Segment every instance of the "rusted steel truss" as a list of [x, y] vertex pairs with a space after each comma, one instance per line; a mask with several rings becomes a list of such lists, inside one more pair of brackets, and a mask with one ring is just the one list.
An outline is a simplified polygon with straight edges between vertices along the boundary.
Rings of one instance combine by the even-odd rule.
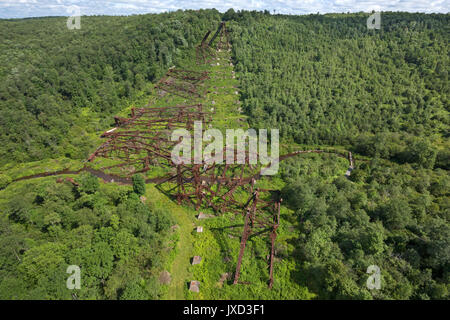
[[178, 141], [171, 141], [170, 136], [173, 130], [178, 129], [183, 129], [192, 130], [194, 126], [194, 121], [200, 121], [204, 127], [211, 119], [211, 113], [204, 112], [201, 104], [183, 105], [168, 107], [142, 108], [131, 108], [131, 118], [115, 118], [116, 122], [116, 127], [103, 133], [101, 137], [108, 139], [87, 159], [91, 161], [98, 157], [122, 160], [122, 162], [103, 168], [105, 170], [116, 168], [132, 166], [135, 169], [127, 175], [148, 171], [151, 165], [165, 166], [171, 168], [173, 167], [171, 156], [171, 151]]
[[[241, 208], [239, 204], [234, 198], [235, 191], [250, 183], [253, 178], [259, 174], [258, 167], [250, 164], [248, 154], [243, 161], [246, 163], [236, 164], [236, 150], [234, 164], [212, 162], [212, 160], [205, 160], [200, 164], [179, 164], [177, 173], [167, 180], [177, 181], [178, 187], [178, 191], [176, 197], [179, 203], [188, 202], [194, 205], [196, 209], [203, 207], [207, 207], [211, 208], [218, 213], [235, 209], [240, 210]], [[226, 149], [225, 147], [220, 154], [222, 159], [225, 159]]]
[[227, 31], [225, 22], [221, 22], [216, 32], [210, 40], [209, 43], [207, 40], [212, 31], [208, 31], [203, 38], [201, 43], [196, 47], [196, 58], [197, 64], [204, 64], [212, 62], [215, 57], [215, 51], [213, 48], [213, 44], [216, 38], [219, 37], [219, 41], [217, 42], [216, 49], [218, 51], [225, 50], [230, 50], [231, 46], [230, 44], [228, 31]]
[[196, 48], [196, 61], [198, 65], [205, 64], [212, 62], [215, 57], [215, 51], [208, 45], [207, 41], [206, 41], [209, 36], [211, 32], [212, 31], [208, 31], [205, 35], [201, 43], [202, 44], [197, 45]]
[[228, 32], [226, 28], [225, 22], [222, 22], [223, 26], [220, 33], [219, 40], [216, 47], [218, 51], [223, 50], [228, 50], [231, 48], [229, 36]]
[[[251, 194], [245, 206], [244, 228], [242, 232], [240, 249], [233, 283], [237, 284], [239, 283], [240, 271], [243, 257], [247, 241], [252, 234], [260, 236], [265, 233], [269, 233], [269, 235], [271, 246], [269, 257], [269, 288], [272, 288], [273, 284], [273, 271], [275, 246], [275, 242], [280, 221], [280, 211], [282, 199], [278, 190], [267, 190], [254, 188], [254, 178], [251, 184]], [[270, 197], [267, 201], [262, 199], [264, 194], [269, 194]]]
[[199, 71], [195, 71], [182, 69], [177, 69], [171, 68], [173, 69], [169, 69], [167, 74], [172, 77], [175, 78], [190, 82], [191, 83], [196, 84], [209, 78], [208, 73], [209, 72], [203, 71], [204, 72]]
[[[236, 150], [234, 156], [235, 164], [217, 163], [205, 160], [200, 164], [177, 164], [176, 174], [164, 181], [160, 185], [170, 181], [177, 185], [169, 191], [175, 191], [175, 196], [179, 204], [185, 203], [194, 205], [197, 211], [201, 208], [212, 208], [216, 213], [231, 212], [237, 215], [244, 215], [245, 222], [241, 240], [241, 246], [235, 273], [234, 284], [240, 283], [239, 278], [245, 246], [250, 235], [259, 236], [270, 233], [271, 248], [269, 262], [269, 287], [271, 288], [273, 284], [274, 245], [277, 234], [276, 232], [279, 225], [279, 219], [281, 199], [279, 191], [259, 189], [255, 187], [256, 180], [259, 176], [260, 167], [249, 163], [250, 153], [247, 149], [244, 163], [236, 164], [237, 157]], [[246, 194], [251, 196], [244, 203], [241, 197]], [[225, 147], [221, 155], [224, 160], [226, 151]], [[237, 194], [241, 199], [235, 199]]]
[[[237, 163], [237, 151], [233, 151], [234, 164], [228, 164], [203, 158], [200, 164], [174, 164], [172, 157], [172, 149], [180, 141], [171, 141], [171, 134], [174, 129], [194, 130], [194, 121], [202, 122], [202, 134], [212, 120], [212, 113], [204, 111], [202, 104], [157, 107], [132, 108], [128, 118], [115, 117], [115, 127], [100, 135], [107, 140], [87, 159], [92, 162], [98, 157], [119, 160], [119, 162], [101, 169], [128, 168], [127, 176], [150, 170], [154, 166], [167, 167], [172, 174], [161, 178], [160, 185], [171, 183], [176, 185], [171, 191], [175, 191], [175, 196], [180, 204], [185, 203], [193, 204], [197, 210], [202, 207], [211, 208], [216, 212], [231, 212], [244, 215], [245, 223], [234, 281], [239, 284], [239, 277], [245, 246], [250, 235], [257, 236], [270, 232], [271, 248], [269, 271], [269, 287], [273, 286], [274, 244], [279, 223], [280, 205], [279, 193], [276, 197], [269, 196], [272, 192], [255, 188], [255, 182], [259, 175], [260, 167], [250, 164], [250, 152], [247, 151], [242, 163]], [[208, 73], [181, 69], [169, 69], [165, 77], [157, 83], [156, 88], [187, 98], [202, 96], [202, 82], [208, 78]], [[206, 43], [208, 32], [199, 48], [206, 50], [201, 54], [212, 50]], [[228, 37], [223, 23], [220, 32], [221, 38]], [[221, 152], [225, 162], [226, 147]], [[246, 201], [241, 197], [249, 197]]]
[[170, 69], [167, 73], [155, 86], [155, 88], [186, 98], [200, 98], [204, 96], [206, 90], [203, 86], [203, 81], [208, 78], [208, 72], [202, 72], [190, 71], [186, 70]]
[[226, 22], [222, 21], [217, 30], [209, 42], [208, 46], [212, 47], [215, 40], [219, 35], [219, 40], [216, 46], [216, 48], [218, 51], [222, 49], [230, 49], [229, 35], [226, 29]]

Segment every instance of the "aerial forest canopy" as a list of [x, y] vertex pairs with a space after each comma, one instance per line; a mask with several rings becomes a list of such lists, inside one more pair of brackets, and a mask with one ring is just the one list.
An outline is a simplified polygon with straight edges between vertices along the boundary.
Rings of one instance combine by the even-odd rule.
[[[194, 65], [193, 53], [207, 31], [215, 29], [224, 20], [231, 39], [233, 66], [239, 86], [232, 88], [233, 96], [252, 128], [279, 128], [282, 150], [336, 149], [352, 151], [357, 163], [349, 177], [344, 176], [348, 164], [346, 160], [327, 154], [309, 154], [293, 157], [281, 163], [279, 173], [266, 182], [280, 190], [284, 200], [276, 249], [275, 280], [272, 290], [266, 290], [260, 275], [250, 271], [242, 276], [251, 278], [253, 285], [241, 287], [223, 283], [223, 288], [202, 283], [201, 292], [207, 299], [312, 299], [450, 299], [450, 198], [449, 85], [449, 14], [381, 13], [381, 29], [367, 29], [368, 13], [312, 15], [272, 15], [268, 12], [200, 10], [121, 17], [97, 16], [82, 18], [81, 30], [68, 30], [64, 17], [0, 20], [0, 299], [74, 299], [65, 287], [66, 266], [74, 261], [83, 265], [86, 275], [84, 286], [77, 294], [78, 299], [157, 299], [166, 297], [166, 288], [160, 283], [159, 272], [169, 266], [178, 236], [175, 215], [188, 209], [162, 200], [162, 195], [141, 176], [133, 176], [133, 187], [102, 183], [87, 172], [65, 181], [50, 177], [13, 182], [23, 170], [51, 167], [54, 159], [80, 164], [99, 146], [99, 135], [112, 127], [114, 115], [127, 112], [131, 106], [142, 107], [148, 103], [155, 83], [174, 65]], [[219, 233], [220, 222], [205, 226], [205, 242], [192, 245], [210, 253], [203, 266], [215, 266], [194, 275], [207, 278], [226, 264], [220, 254], [214, 259], [211, 254], [239, 244], [239, 240]], [[248, 244], [252, 264], [265, 266], [265, 242], [253, 240]], [[382, 274], [382, 290], [368, 290], [366, 268], [377, 264]]]
[[[304, 159], [294, 159], [282, 164], [282, 174], [287, 183], [283, 193], [289, 207], [294, 210], [300, 231], [295, 254], [302, 265], [298, 278], [322, 298], [374, 298], [415, 299], [448, 298], [450, 250], [449, 205], [449, 178], [448, 173], [449, 165], [449, 88], [448, 84], [449, 58], [449, 15], [434, 15], [399, 13], [383, 13], [381, 30], [367, 30], [367, 14], [287, 16], [228, 11], [224, 18], [232, 21], [233, 52], [236, 62], [235, 69], [240, 77], [242, 106], [248, 115], [251, 127], [278, 128], [284, 141], [305, 145], [319, 145], [344, 146], [361, 155], [370, 157], [370, 161], [360, 161], [350, 178], [353, 183], [340, 176], [330, 184], [325, 182], [326, 169], [319, 170]], [[381, 293], [369, 293], [365, 290], [361, 273], [372, 263], [381, 267], [389, 287]]]
[[147, 82], [159, 80], [166, 70], [183, 57], [183, 49], [193, 48], [201, 39], [206, 31], [213, 28], [220, 20], [220, 13], [210, 10], [197, 12], [182, 12], [126, 17], [82, 17], [82, 27], [78, 30], [69, 30], [66, 26], [66, 18], [41, 18], [18, 20], [0, 20], [0, 145], [0, 165], [12, 160], [21, 162], [39, 160], [51, 157], [65, 156], [71, 158], [84, 159], [93, 147], [88, 134], [108, 127], [112, 121], [112, 115], [134, 99], [139, 91], [145, 90]]
[[444, 143], [440, 138], [448, 136], [448, 116], [449, 16], [399, 13], [383, 13], [381, 30], [368, 30], [366, 24], [367, 14], [290, 16], [253, 15], [245, 12], [240, 14], [227, 14], [236, 21], [232, 33], [237, 71], [241, 73], [242, 99], [254, 127], [279, 128], [284, 139], [303, 144], [348, 145], [352, 150], [371, 156], [377, 155], [404, 162], [417, 162], [432, 169], [437, 154], [437, 166], [448, 168], [448, 140]]

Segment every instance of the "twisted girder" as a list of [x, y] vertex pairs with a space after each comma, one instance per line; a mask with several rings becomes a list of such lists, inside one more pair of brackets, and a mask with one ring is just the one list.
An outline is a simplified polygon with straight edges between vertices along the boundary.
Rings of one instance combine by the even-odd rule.
[[196, 97], [197, 98], [201, 98], [205, 93], [205, 88], [202, 87], [202, 82], [208, 78], [208, 72], [204, 72], [194, 71], [179, 69], [170, 69], [167, 73], [155, 86], [155, 88], [186, 98]]
[[212, 62], [215, 57], [215, 51], [210, 47], [206, 45], [198, 45], [196, 48], [196, 61], [198, 65], [205, 64]]
[[[202, 128], [207, 128], [207, 123], [211, 121], [211, 114], [203, 111], [201, 104], [154, 108], [132, 108], [130, 118], [115, 117], [116, 127], [103, 133], [102, 137], [109, 139], [89, 157], [88, 161], [93, 161], [96, 157], [113, 158], [123, 162], [102, 168], [109, 169], [131, 166], [135, 169], [129, 175], [149, 170], [152, 162], [157, 160], [159, 166], [165, 166], [176, 170], [176, 174], [169, 176], [161, 184], [176, 180], [177, 197], [179, 202], [193, 202], [197, 209], [202, 206], [211, 207], [217, 212], [227, 211], [245, 215], [245, 223], [234, 283], [238, 282], [242, 259], [247, 239], [251, 234], [260, 235], [271, 229], [270, 237], [272, 245], [270, 263], [270, 288], [273, 282], [274, 243], [279, 222], [280, 203], [279, 194], [274, 198], [270, 190], [255, 189], [255, 179], [259, 178], [259, 167], [250, 163], [250, 154], [247, 150], [244, 163], [236, 164], [237, 156], [235, 151], [233, 164], [222, 164], [206, 161], [199, 164], [181, 164], [175, 165], [172, 160], [171, 153], [174, 146], [179, 141], [170, 141], [169, 137], [171, 130], [182, 128], [193, 131], [194, 121], [202, 121]], [[184, 97], [201, 96], [198, 90], [202, 83], [209, 75], [205, 72], [170, 69], [167, 74], [155, 87]], [[247, 201], [243, 203], [234, 198], [237, 193], [250, 195]], [[211, 50], [208, 46], [202, 45], [198, 51], [203, 54]], [[220, 44], [224, 34], [229, 38], [223, 25]], [[225, 154], [225, 147], [221, 152]], [[258, 234], [253, 231], [259, 229]]]
[[209, 78], [208, 76], [208, 72], [204, 71], [203, 72], [197, 71], [188, 70], [180, 69], [169, 69], [168, 74], [169, 76], [186, 81], [188, 81], [192, 83], [199, 83], [197, 82], [203, 81]]
[[[129, 165], [135, 166], [135, 170], [128, 175], [140, 172], [144, 172], [150, 169], [150, 162], [164, 160], [166, 167], [172, 167], [171, 151], [178, 141], [171, 141], [170, 136], [173, 129], [182, 129], [193, 130], [195, 120], [202, 122], [204, 128], [211, 119], [211, 114], [203, 111], [201, 103], [193, 105], [184, 105], [167, 107], [131, 109], [131, 118], [116, 118], [117, 127], [108, 131], [104, 132], [101, 136], [109, 139], [104, 143], [89, 157], [88, 161], [92, 161], [97, 157], [120, 159], [125, 161], [102, 169], [120, 168]], [[143, 168], [136, 168], [141, 164]]]
[[[271, 249], [269, 263], [269, 288], [272, 288], [273, 284], [274, 245], [277, 236], [276, 232], [279, 226], [280, 218], [281, 199], [279, 190], [274, 191], [270, 190], [256, 189], [253, 192], [255, 180], [252, 180], [251, 187], [252, 192], [245, 206], [246, 213], [245, 214], [244, 227], [241, 239], [240, 251], [238, 257], [234, 280], [234, 284], [239, 283], [240, 270], [246, 244], [251, 234], [254, 234], [260, 236], [270, 230]], [[269, 193], [271, 198], [268, 200], [262, 200], [262, 193]], [[253, 230], [257, 228], [262, 228], [263, 230], [255, 234]]]
[[[270, 231], [271, 248], [269, 266], [269, 287], [271, 288], [273, 283], [274, 246], [280, 219], [281, 195], [280, 191], [255, 188], [256, 177], [260, 176], [254, 171], [258, 169], [255, 165], [254, 170], [248, 170], [250, 167], [248, 161], [244, 164], [209, 164], [204, 162], [200, 164], [188, 165], [181, 164], [177, 165], [177, 174], [169, 179], [177, 181], [177, 199], [180, 205], [182, 202], [193, 203], [197, 210], [201, 207], [211, 207], [217, 212], [227, 211], [237, 214], [244, 214], [244, 228], [241, 239], [241, 243], [235, 275], [234, 284], [238, 284], [243, 256], [247, 241], [250, 235], [260, 236]], [[234, 197], [235, 193], [245, 193], [250, 195], [245, 203], [237, 201]]]

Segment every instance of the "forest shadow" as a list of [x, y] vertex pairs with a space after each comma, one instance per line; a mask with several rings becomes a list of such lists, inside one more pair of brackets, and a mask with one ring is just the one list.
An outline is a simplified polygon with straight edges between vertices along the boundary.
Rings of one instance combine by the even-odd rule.
[[290, 277], [291, 281], [303, 287], [306, 287], [311, 292], [321, 296], [322, 289], [323, 285], [323, 281], [326, 270], [322, 267], [315, 266], [313, 267], [303, 268], [301, 261], [305, 260], [296, 240], [297, 239], [290, 239], [286, 241], [295, 248], [291, 254], [291, 258], [295, 261], [296, 265], [295, 269], [290, 272]]

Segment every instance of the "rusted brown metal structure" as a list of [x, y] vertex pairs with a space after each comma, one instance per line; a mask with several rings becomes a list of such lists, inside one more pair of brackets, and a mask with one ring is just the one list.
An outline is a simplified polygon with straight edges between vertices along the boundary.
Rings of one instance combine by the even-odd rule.
[[214, 50], [208, 45], [207, 40], [211, 32], [210, 29], [205, 35], [202, 40], [200, 44], [196, 46], [196, 61], [198, 65], [203, 64], [210, 63], [213, 59], [215, 56]]
[[128, 173], [128, 177], [137, 173], [149, 171], [151, 165], [165, 166], [172, 168], [171, 151], [178, 141], [171, 141], [170, 137], [172, 130], [179, 129], [193, 130], [195, 120], [201, 122], [204, 126], [211, 121], [211, 113], [203, 111], [202, 103], [194, 105], [180, 105], [168, 107], [140, 108], [131, 108], [131, 118], [116, 118], [116, 127], [103, 133], [101, 137], [108, 139], [87, 159], [91, 162], [98, 157], [122, 160], [117, 164], [101, 168], [104, 170], [131, 166], [135, 169]]
[[[158, 107], [132, 108], [129, 118], [115, 117], [115, 127], [100, 135], [107, 140], [93, 152], [87, 160], [91, 162], [98, 158], [108, 158], [120, 161], [101, 170], [110, 170], [116, 168], [132, 168], [124, 174], [129, 177], [134, 174], [147, 171], [156, 166], [168, 168], [169, 173], [162, 177], [158, 186], [170, 186], [168, 191], [177, 199], [178, 203], [193, 205], [197, 210], [201, 208], [212, 208], [216, 213], [231, 212], [244, 217], [244, 226], [233, 283], [238, 284], [245, 248], [250, 235], [259, 236], [269, 233], [270, 244], [269, 267], [269, 289], [273, 284], [274, 247], [280, 220], [281, 197], [279, 191], [258, 188], [255, 184], [260, 177], [261, 166], [251, 164], [250, 156], [259, 158], [258, 154], [252, 154], [246, 149], [243, 163], [238, 163], [236, 149], [234, 147], [233, 164], [205, 160], [203, 156], [199, 163], [174, 163], [171, 156], [173, 148], [180, 141], [171, 141], [171, 134], [174, 129], [185, 129], [193, 132], [195, 121], [201, 121], [203, 131], [212, 120], [212, 113], [205, 111], [202, 104], [191, 103], [182, 105]], [[166, 92], [186, 98], [203, 98], [205, 89], [203, 83], [209, 76], [207, 72], [171, 68], [155, 87]], [[223, 22], [213, 38], [207, 43], [210, 32], [206, 34], [197, 50], [203, 63], [206, 61], [206, 55], [212, 52], [211, 46], [220, 34], [217, 50], [229, 47], [229, 37]], [[306, 150], [293, 152], [279, 157], [279, 161], [303, 153], [322, 153], [327, 151], [319, 150]], [[221, 152], [223, 160], [227, 151], [225, 147]], [[350, 153], [349, 160], [353, 168], [353, 160]], [[238, 194], [241, 199], [235, 199]], [[248, 199], [242, 198], [244, 194]]]
[[219, 36], [219, 40], [216, 46], [216, 49], [219, 50], [226, 49], [226, 50], [230, 49], [230, 45], [229, 36], [227, 31], [225, 22], [221, 22], [221, 23], [218, 29], [214, 35], [211, 39], [209, 43], [210, 48], [213, 44], [215, 39]]
[[208, 73], [189, 70], [179, 69], [169, 69], [165, 76], [155, 85], [155, 88], [186, 98], [200, 98], [204, 96], [206, 90], [203, 85], [203, 81], [208, 78]]
[[[269, 231], [270, 235], [269, 235], [271, 246], [269, 257], [269, 288], [272, 288], [273, 284], [273, 271], [275, 246], [275, 242], [280, 221], [280, 211], [282, 199], [278, 190], [269, 190], [254, 188], [254, 180], [252, 178], [250, 196], [244, 207], [245, 211], [244, 224], [240, 247], [233, 284], [239, 284], [240, 271], [246, 245], [248, 240], [252, 233], [256, 235], [261, 236]], [[269, 193], [271, 198], [264, 200], [262, 198], [262, 194]], [[260, 230], [257, 232], [254, 230]]]
[[[220, 212], [229, 211], [233, 205], [239, 205], [234, 199], [233, 194], [239, 188], [251, 182], [251, 179], [258, 174], [257, 167], [249, 164], [249, 157], [246, 155], [245, 163], [241, 164], [236, 163], [236, 149], [235, 151], [235, 163], [231, 164], [225, 163], [218, 163], [205, 159], [201, 163], [187, 164], [177, 164], [178, 169], [176, 173], [163, 182], [177, 181], [177, 192], [176, 197], [180, 205], [183, 202], [193, 204], [195, 208], [206, 207], [212, 208], [216, 212]], [[226, 147], [218, 154], [223, 160], [225, 157]]]
[[216, 49], [218, 51], [224, 50], [228, 50], [231, 48], [229, 36], [226, 26], [225, 22], [221, 22], [216, 32], [211, 39], [207, 41], [212, 31], [208, 31], [203, 38], [201, 43], [196, 47], [196, 58], [197, 64], [206, 64], [212, 62], [215, 57], [215, 51], [213, 47], [215, 39], [219, 36], [219, 41], [217, 42]]
[[[132, 108], [130, 118], [114, 117], [116, 127], [105, 132], [100, 136], [107, 139], [87, 160], [91, 162], [98, 157], [120, 160], [122, 162], [101, 169], [106, 170], [117, 168], [133, 167], [126, 175], [130, 176], [137, 173], [149, 171], [151, 165], [165, 166], [169, 168], [173, 167], [171, 159], [171, 150], [179, 141], [171, 141], [170, 136], [171, 132], [176, 129], [192, 130], [195, 121], [200, 121], [204, 128], [211, 120], [211, 112], [204, 111], [202, 104], [196, 104], [156, 107]], [[197, 97], [203, 97], [203, 83], [209, 77], [207, 72], [171, 68], [155, 87], [170, 93], [191, 99]]]
[[207, 71], [192, 71], [194, 70], [177, 69], [173, 68], [168, 70], [167, 75], [172, 77], [186, 81], [188, 81], [193, 84], [198, 84], [203, 81], [209, 78], [208, 73]]
[[[243, 215], [245, 220], [234, 280], [234, 284], [238, 284], [244, 251], [250, 235], [259, 236], [270, 233], [270, 244], [271, 248], [269, 257], [269, 287], [271, 288], [273, 284], [274, 247], [279, 223], [281, 199], [279, 191], [255, 188], [255, 182], [260, 176], [260, 167], [249, 163], [250, 153], [247, 149], [244, 163], [237, 164], [236, 149], [234, 149], [234, 164], [212, 162], [207, 159], [198, 164], [178, 164], [175, 174], [159, 184], [159, 187], [167, 182], [172, 181], [176, 184], [170, 191], [175, 191], [174, 196], [180, 204], [194, 205], [197, 211], [201, 208], [212, 208], [216, 213], [229, 212], [239, 215]], [[248, 200], [244, 202], [235, 199], [235, 194], [249, 194]], [[226, 148], [223, 148], [221, 158], [225, 158]]]

